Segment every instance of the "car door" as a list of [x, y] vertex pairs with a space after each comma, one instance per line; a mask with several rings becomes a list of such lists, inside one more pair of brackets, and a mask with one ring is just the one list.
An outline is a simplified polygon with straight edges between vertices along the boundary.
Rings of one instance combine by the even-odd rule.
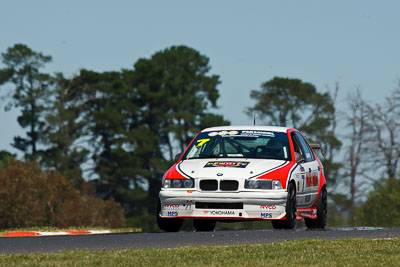
[[319, 185], [319, 176], [320, 172], [318, 163], [314, 156], [311, 149], [306, 141], [302, 135], [298, 132], [293, 132], [292, 135], [293, 144], [295, 149], [299, 150], [299, 153], [304, 157], [304, 161], [299, 163], [297, 175], [299, 176], [297, 180], [298, 181], [297, 190], [297, 198], [299, 207], [308, 207], [312, 205], [315, 201], [317, 197]]

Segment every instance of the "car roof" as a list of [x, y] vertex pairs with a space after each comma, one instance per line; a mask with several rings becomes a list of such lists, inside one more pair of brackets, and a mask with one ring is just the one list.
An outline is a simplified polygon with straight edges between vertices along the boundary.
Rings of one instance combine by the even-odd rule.
[[216, 127], [212, 127], [204, 129], [200, 132], [219, 131], [224, 131], [237, 130], [248, 130], [263, 131], [282, 132], [286, 133], [289, 128], [285, 127], [273, 126], [220, 126]]

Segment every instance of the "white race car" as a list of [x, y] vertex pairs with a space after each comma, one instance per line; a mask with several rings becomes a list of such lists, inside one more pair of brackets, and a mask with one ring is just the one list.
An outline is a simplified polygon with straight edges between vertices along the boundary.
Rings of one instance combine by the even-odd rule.
[[296, 219], [304, 218], [308, 228], [324, 228], [327, 220], [327, 188], [322, 165], [313, 149], [320, 149], [319, 144], [309, 144], [298, 130], [283, 127], [255, 126], [239, 127], [227, 126], [204, 129], [194, 138], [184, 153], [178, 154], [176, 158], [176, 163], [165, 173], [162, 179], [162, 187], [160, 191], [157, 215], [157, 221], [159, 228], [165, 231], [179, 231], [184, 218], [193, 218], [194, 226], [197, 231], [213, 231], [217, 221], [271, 220], [274, 229], [291, 229], [295, 227]]

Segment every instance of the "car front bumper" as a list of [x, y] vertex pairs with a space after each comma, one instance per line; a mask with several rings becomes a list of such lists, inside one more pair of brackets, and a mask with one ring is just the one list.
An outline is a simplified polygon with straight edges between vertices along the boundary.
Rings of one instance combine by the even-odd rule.
[[287, 193], [285, 189], [279, 190], [248, 191], [240, 192], [208, 192], [193, 190], [171, 189], [162, 189], [159, 195], [161, 203], [160, 217], [165, 218], [197, 218], [223, 220], [263, 220], [284, 219], [286, 214], [285, 210], [287, 197]]

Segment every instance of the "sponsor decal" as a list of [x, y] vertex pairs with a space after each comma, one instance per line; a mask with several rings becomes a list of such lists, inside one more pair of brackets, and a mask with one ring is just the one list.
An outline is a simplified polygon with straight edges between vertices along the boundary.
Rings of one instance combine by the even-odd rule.
[[209, 137], [208, 139], [201, 139], [197, 140], [197, 144], [198, 142], [197, 146], [200, 147], [206, 143], [206, 142], [210, 141]]
[[316, 172], [315, 171], [312, 175], [312, 182], [313, 186], [318, 186], [318, 173]]
[[164, 209], [169, 209], [169, 210], [173, 209], [171, 210], [175, 209], [179, 209], [180, 207], [180, 205], [178, 204], [165, 204], [164, 207]]
[[307, 187], [311, 187], [312, 185], [312, 178], [311, 173], [307, 173], [306, 176], [306, 185]]
[[214, 211], [209, 211], [209, 214], [214, 215], [225, 215], [223, 216], [230, 215], [235, 215], [235, 212], [234, 211], [218, 210], [219, 211], [212, 210]]
[[236, 135], [240, 132], [236, 131], [221, 131], [219, 132], [210, 132], [208, 135], [212, 137], [214, 136], [221, 135], [219, 136], [232, 135]]
[[249, 163], [250, 162], [238, 161], [210, 161], [209, 163], [208, 161], [204, 167], [227, 167], [242, 168], [246, 168]]
[[272, 210], [276, 210], [276, 206], [274, 205], [260, 205], [260, 209], [263, 210], [268, 210], [268, 211]]
[[263, 218], [272, 218], [272, 213], [261, 213], [260, 217]]
[[167, 216], [178, 216], [178, 212], [174, 211], [168, 211]]
[[306, 186], [309, 187], [318, 186], [318, 173], [314, 172], [315, 173], [307, 173], [306, 178]]
[[210, 211], [203, 211], [203, 212], [206, 216], [209, 212]]
[[275, 135], [275, 134], [271, 132], [262, 131], [258, 131], [244, 130], [246, 131], [242, 131], [241, 133], [242, 137], [243, 135], [252, 136], [267, 136], [274, 137]]

